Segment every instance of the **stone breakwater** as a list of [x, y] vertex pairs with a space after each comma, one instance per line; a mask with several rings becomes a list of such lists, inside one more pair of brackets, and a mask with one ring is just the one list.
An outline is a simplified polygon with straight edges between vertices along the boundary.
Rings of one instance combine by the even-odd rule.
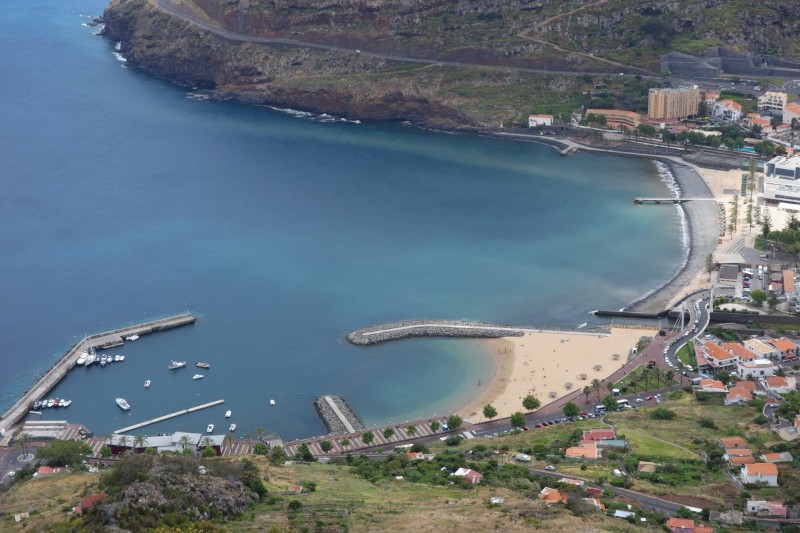
[[315, 409], [326, 428], [329, 434], [341, 434], [358, 432], [364, 430], [364, 425], [342, 397], [331, 395], [324, 395], [315, 399], [314, 404]]
[[493, 324], [489, 323], [462, 321], [443, 321], [415, 320], [385, 324], [356, 330], [346, 334], [346, 340], [352, 344], [360, 346], [364, 346], [411, 337], [438, 337], [495, 338], [513, 336], [523, 336], [525, 329], [517, 327]]

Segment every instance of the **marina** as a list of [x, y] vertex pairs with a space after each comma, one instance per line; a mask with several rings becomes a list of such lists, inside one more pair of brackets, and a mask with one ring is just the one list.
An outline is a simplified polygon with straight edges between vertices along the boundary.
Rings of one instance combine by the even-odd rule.
[[71, 348], [3, 415], [0, 422], [0, 446], [7, 446], [13, 437], [12, 427], [18, 424], [26, 415], [37, 399], [44, 397], [57, 384], [65, 377], [69, 370], [75, 366], [82, 354], [92, 351], [122, 345], [125, 337], [144, 335], [196, 323], [196, 318], [188, 312], [177, 315], [96, 334], [85, 337]]

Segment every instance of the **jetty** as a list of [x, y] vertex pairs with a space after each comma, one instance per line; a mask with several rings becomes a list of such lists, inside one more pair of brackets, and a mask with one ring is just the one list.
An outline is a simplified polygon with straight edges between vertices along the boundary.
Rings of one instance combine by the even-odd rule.
[[353, 433], [364, 430], [364, 425], [349, 406], [344, 399], [338, 396], [330, 395], [324, 395], [315, 399], [314, 404], [316, 410], [327, 430], [329, 434], [349, 433]]
[[43, 397], [64, 378], [69, 370], [74, 367], [81, 353], [92, 349], [99, 350], [122, 345], [127, 337], [145, 335], [195, 323], [197, 319], [191, 313], [187, 312], [181, 314], [129, 326], [87, 336], [69, 349], [65, 353], [9, 410], [0, 417], [0, 446], [8, 446], [15, 435], [10, 429], [26, 416], [32, 404], [35, 400]]
[[634, 197], [634, 203], [638, 205], [649, 204], [679, 204], [691, 201], [716, 201], [715, 198], [684, 197], [677, 198], [672, 197]]
[[166, 420], [179, 416], [212, 407], [224, 403], [223, 399], [215, 400], [215, 401], [178, 411], [126, 427], [113, 431], [114, 434], [119, 434], [131, 431]]
[[364, 346], [411, 337], [447, 337], [470, 338], [495, 338], [513, 336], [522, 336], [526, 330], [525, 328], [487, 323], [463, 321], [443, 321], [416, 320], [385, 324], [356, 330], [346, 334], [346, 340], [352, 344], [360, 346]]
[[567, 156], [573, 154], [577, 152], [579, 148], [574, 145], [572, 145], [560, 150], [559, 154], [562, 156]]

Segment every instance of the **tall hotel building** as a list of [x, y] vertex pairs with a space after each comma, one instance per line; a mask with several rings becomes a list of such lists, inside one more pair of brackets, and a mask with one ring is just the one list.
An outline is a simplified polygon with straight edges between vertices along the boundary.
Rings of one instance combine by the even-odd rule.
[[691, 88], [666, 89], [650, 89], [648, 101], [648, 117], [656, 119], [667, 119], [674, 118], [683, 119], [688, 117], [697, 115], [699, 111], [700, 95], [699, 89]]

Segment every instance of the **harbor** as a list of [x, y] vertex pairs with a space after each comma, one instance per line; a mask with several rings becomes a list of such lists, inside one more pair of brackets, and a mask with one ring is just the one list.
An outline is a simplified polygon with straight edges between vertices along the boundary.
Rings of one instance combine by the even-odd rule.
[[100, 350], [121, 345], [128, 339], [133, 340], [139, 337], [150, 334], [196, 323], [196, 317], [187, 312], [165, 318], [149, 321], [87, 336], [70, 348], [65, 353], [32, 387], [28, 389], [14, 405], [0, 417], [0, 446], [8, 446], [14, 436], [13, 428], [23, 420], [36, 400], [44, 397], [58, 384], [77, 363], [82, 353], [92, 350]]
[[165, 415], [139, 423], [116, 430], [112, 433], [117, 434], [125, 433], [166, 420], [179, 416], [201, 410], [225, 403], [223, 398], [215, 401], [182, 410]]

